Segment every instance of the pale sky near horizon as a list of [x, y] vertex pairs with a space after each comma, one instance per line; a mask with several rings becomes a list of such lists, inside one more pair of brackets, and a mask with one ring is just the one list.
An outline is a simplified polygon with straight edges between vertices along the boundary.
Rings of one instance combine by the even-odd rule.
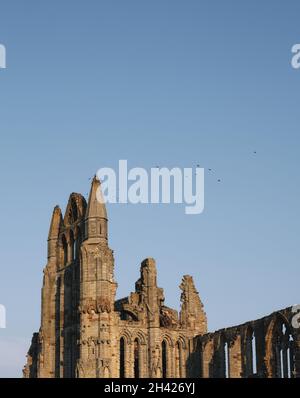
[[129, 167], [194, 167], [198, 164], [205, 168], [205, 209], [202, 215], [187, 216], [182, 205], [108, 205], [110, 246], [115, 252], [115, 269], [118, 286], [117, 298], [128, 295], [139, 276], [140, 261], [153, 256], [157, 262], [159, 286], [164, 287], [167, 305], [179, 308], [180, 291], [178, 286], [184, 273], [193, 275], [207, 314], [210, 331], [258, 318], [300, 301], [299, 166], [300, 133], [299, 128], [300, 70], [291, 68], [292, 46], [300, 41], [300, 1], [271, 1], [173, 0], [39, 1], [2, 0], [0, 8], [0, 42], [7, 48], [7, 69], [0, 69], [1, 196], [0, 301], [7, 308], [7, 329], [0, 329], [0, 377], [20, 377], [32, 334], [39, 329], [42, 270], [46, 263], [46, 243], [51, 213], [57, 203], [64, 209], [70, 192], [81, 192], [86, 197], [90, 187], [89, 178], [101, 167], [117, 167], [119, 159], [127, 159]]

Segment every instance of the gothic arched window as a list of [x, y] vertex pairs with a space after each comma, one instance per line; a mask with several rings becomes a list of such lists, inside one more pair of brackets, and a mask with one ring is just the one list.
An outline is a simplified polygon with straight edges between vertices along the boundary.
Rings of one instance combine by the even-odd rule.
[[78, 259], [79, 258], [81, 242], [82, 241], [82, 237], [80, 228], [78, 227], [77, 231], [77, 235], [75, 243], [75, 255]]
[[182, 377], [182, 370], [181, 366], [182, 360], [182, 354], [181, 343], [178, 341], [175, 346], [175, 373], [178, 378]]
[[162, 343], [162, 377], [165, 378], [167, 377], [167, 344], [165, 340], [163, 340]]
[[124, 337], [121, 337], [120, 342], [120, 360], [119, 367], [120, 365], [120, 370], [119, 375], [120, 373], [120, 378], [124, 378], [125, 376], [125, 341]]
[[229, 346], [228, 342], [225, 342], [224, 347], [224, 352], [225, 368], [225, 372], [224, 376], [225, 378], [229, 378], [230, 376], [229, 369], [230, 365], [229, 358]]
[[140, 376], [140, 344], [138, 339], [135, 339], [134, 344], [134, 376], [135, 378], [139, 378]]
[[63, 256], [62, 261], [63, 259], [63, 265], [66, 265], [68, 261], [68, 247], [66, 239], [64, 235], [63, 234], [62, 240], [62, 244]]
[[278, 322], [278, 323], [275, 329], [273, 338], [275, 343], [276, 372], [276, 376], [280, 378], [293, 378], [294, 365], [293, 344], [293, 338], [289, 329], [287, 325], [283, 322]]
[[254, 332], [252, 328], [250, 327], [249, 327], [246, 334], [245, 354], [246, 358], [246, 367], [245, 372], [247, 377], [251, 376], [257, 373], [257, 359], [256, 354], [257, 356], [256, 347], [256, 337]]
[[71, 257], [71, 261], [74, 261], [75, 260], [76, 252], [75, 243], [74, 234], [72, 230], [70, 232], [70, 241]]

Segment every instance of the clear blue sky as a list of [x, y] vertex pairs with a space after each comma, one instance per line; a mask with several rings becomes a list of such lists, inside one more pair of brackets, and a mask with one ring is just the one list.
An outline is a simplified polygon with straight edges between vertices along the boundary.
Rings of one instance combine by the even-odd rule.
[[159, 284], [165, 291], [167, 305], [179, 307], [179, 283], [183, 274], [193, 274], [207, 313], [210, 330], [241, 323], [299, 302], [300, 260], [299, 162], [300, 136], [299, 128], [300, 70], [291, 69], [291, 46], [300, 42], [300, 1], [221, 1], [146, 0], [68, 1], [9, 0], [0, 2], [0, 42], [7, 47], [7, 70], [0, 70], [0, 170], [1, 184], [0, 303], [7, 307], [7, 330], [0, 329], [0, 376], [19, 376], [32, 333], [39, 329], [42, 270], [46, 262], [46, 242], [52, 208], [59, 203], [64, 209], [70, 192], [76, 191], [86, 195], [89, 190], [89, 179], [100, 166], [116, 167], [118, 159], [128, 159], [129, 167], [142, 166], [193, 167], [197, 164], [214, 170], [214, 174], [206, 175], [205, 212], [197, 216], [186, 216], [182, 206], [152, 205], [112, 205], [108, 208], [110, 221], [110, 245], [115, 251], [118, 298], [133, 290], [141, 259], [151, 256], [157, 260]]

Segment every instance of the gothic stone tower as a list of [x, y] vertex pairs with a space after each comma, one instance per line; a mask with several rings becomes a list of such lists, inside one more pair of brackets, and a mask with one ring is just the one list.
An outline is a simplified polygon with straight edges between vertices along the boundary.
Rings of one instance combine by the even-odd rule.
[[194, 337], [204, 335], [207, 331], [206, 315], [191, 276], [184, 276], [180, 287], [181, 291], [181, 313], [164, 305], [164, 291], [157, 286], [157, 275], [155, 261], [149, 257], [141, 263], [141, 275], [135, 286], [135, 291], [123, 299], [115, 300], [117, 285], [114, 279], [114, 261], [113, 252], [108, 245], [108, 219], [105, 206], [101, 200], [100, 182], [95, 177], [92, 183], [88, 204], [80, 194], [71, 193], [64, 218], [58, 205], [53, 211], [48, 240], [48, 261], [44, 271], [42, 294], [41, 325], [39, 332], [34, 334], [24, 370], [24, 377], [60, 378], [67, 377], [93, 378], [116, 377], [187, 377], [189, 373], [189, 358], [193, 350]]

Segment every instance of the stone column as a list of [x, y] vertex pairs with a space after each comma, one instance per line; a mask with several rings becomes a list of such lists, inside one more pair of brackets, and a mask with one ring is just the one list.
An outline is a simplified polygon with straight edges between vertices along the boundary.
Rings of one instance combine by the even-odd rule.
[[230, 342], [229, 347], [229, 377], [232, 378], [240, 378], [241, 376], [242, 371], [241, 350], [241, 337], [239, 334], [235, 339]]
[[203, 378], [209, 378], [211, 375], [211, 363], [213, 355], [214, 345], [213, 347], [213, 342], [214, 341], [210, 340], [205, 343], [203, 343]]
[[300, 378], [300, 334], [298, 334], [294, 340], [293, 348], [294, 356], [294, 372], [293, 377]]

